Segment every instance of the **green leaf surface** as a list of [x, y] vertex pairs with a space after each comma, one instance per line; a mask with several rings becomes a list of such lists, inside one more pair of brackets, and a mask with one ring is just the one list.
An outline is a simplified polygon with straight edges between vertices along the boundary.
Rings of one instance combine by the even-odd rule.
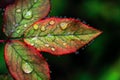
[[82, 47], [88, 43], [96, 37], [102, 33], [100, 31], [88, 26], [82, 23], [78, 20], [73, 19], [69, 18], [71, 19], [63, 18], [65, 19], [59, 18], [47, 18], [49, 19], [41, 20], [32, 25], [25, 33], [24, 37], [24, 41], [28, 44], [33, 46], [38, 49], [36, 50], [42, 51], [49, 52], [55, 55], [59, 55], [66, 54], [73, 52], [74, 52], [78, 49]]
[[43, 18], [49, 13], [50, 7], [50, 1], [48, 0], [15, 0], [17, 1], [13, 4], [8, 6], [5, 11], [4, 18], [5, 18], [4, 21], [5, 25], [4, 23], [4, 31], [7, 36], [14, 37], [21, 37], [19, 36], [23, 35], [24, 31], [31, 25], [36, 21]]
[[39, 53], [37, 50], [30, 46], [26, 45], [23, 43], [19, 41], [14, 41], [16, 40], [9, 42], [8, 42], [5, 47], [5, 57], [6, 63], [11, 74], [14, 78], [16, 80], [49, 80], [50, 78], [48, 65], [44, 58]]

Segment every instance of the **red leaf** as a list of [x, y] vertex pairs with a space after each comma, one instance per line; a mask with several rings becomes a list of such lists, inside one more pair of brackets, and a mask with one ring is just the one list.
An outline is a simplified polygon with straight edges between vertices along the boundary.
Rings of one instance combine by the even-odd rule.
[[5, 11], [4, 18], [5, 18], [4, 23], [5, 21], [4, 31], [7, 36], [14, 37], [21, 37], [22, 34], [23, 36], [24, 31], [31, 25], [38, 20], [43, 18], [47, 15], [48, 15], [50, 8], [50, 1], [48, 0], [15, 0], [17, 1], [13, 4], [8, 6], [7, 7]]
[[19, 41], [13, 41], [8, 43], [7, 43], [5, 47], [5, 60], [9, 70], [11, 74], [15, 79], [16, 80], [49, 80], [50, 78], [48, 65], [44, 58], [43, 58], [41, 54], [38, 54], [40, 53], [33, 48], [33, 47], [25, 45], [25, 44]]
[[49, 18], [47, 19], [38, 21], [27, 30], [26, 31], [24, 37], [24, 41], [28, 44], [33, 46], [37, 48], [37, 50], [42, 51], [48, 52], [53, 54], [56, 55], [61, 55], [70, 53], [74, 52], [78, 49], [89, 43], [89, 42], [95, 38], [102, 33], [98, 30], [88, 26], [88, 25], [83, 24], [83, 23], [78, 20], [65, 18], [64, 19], [62, 18]]

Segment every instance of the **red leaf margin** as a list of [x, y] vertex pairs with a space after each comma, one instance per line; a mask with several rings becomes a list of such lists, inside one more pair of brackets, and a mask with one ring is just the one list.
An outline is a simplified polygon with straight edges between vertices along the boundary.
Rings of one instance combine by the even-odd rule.
[[[37, 50], [32, 46], [28, 45], [17, 40], [13, 40], [8, 42], [10, 45], [12, 42], [16, 42], [25, 46], [31, 49], [34, 53], [32, 54], [35, 54], [39, 56], [41, 59], [42, 57], [44, 61], [46, 61], [44, 57], [43, 58], [42, 54], [40, 54], [38, 50]], [[8, 46], [8, 44], [5, 45], [4, 54], [4, 58], [8, 69], [10, 73], [13, 78], [13, 79], [18, 80], [15, 78], [16, 74], [17, 73], [15, 73], [11, 71], [10, 71], [9, 67], [8, 63], [9, 65], [9, 61], [7, 57], [5, 56], [8, 54], [6, 49]], [[49, 65], [48, 65], [44, 68], [48, 70], [47, 74], [46, 75], [48, 76], [49, 80], [50, 80], [50, 74]], [[46, 63], [47, 65], [47, 62]], [[45, 70], [45, 72], [46, 72], [46, 71]]]
[[[30, 28], [33, 27], [33, 25], [38, 24], [38, 23], [43, 23], [44, 22], [44, 20], [46, 20], [45, 22], [47, 23], [53, 20], [56, 22], [58, 21], [58, 22], [64, 19], [66, 19], [66, 21], [68, 20], [68, 21], [75, 21], [77, 23], [81, 24], [81, 25], [85, 26], [85, 28], [91, 29], [97, 31], [98, 33], [96, 33], [96, 35], [90, 39], [88, 42], [85, 43], [85, 42], [83, 42], [81, 40], [82, 46], [79, 47], [79, 48], [73, 48], [74, 49], [66, 50], [63, 52], [62, 49], [61, 50], [59, 50], [60, 52], [53, 52], [51, 50], [48, 50], [48, 49], [43, 49], [43, 50], [41, 50], [36, 48], [40, 52], [43, 51], [43, 52], [48, 52], [53, 55], [60, 56], [60, 55], [66, 55], [66, 54], [70, 54], [76, 52], [77, 50], [85, 46], [85, 45], [89, 44], [92, 40], [94, 40], [95, 38], [98, 37], [99, 35], [102, 34], [102, 31], [98, 30], [81, 22], [81, 21], [73, 18], [56, 18], [57, 17], [45, 18], [45, 19], [40, 20], [36, 22], [33, 25], [31, 25], [32, 26], [27, 29], [25, 32], [28, 31]], [[28, 45], [33, 46], [30, 43], [25, 40], [25, 38], [22, 39], [24, 40], [25, 43]], [[24, 33], [24, 35], [26, 34]], [[46, 19], [48, 19], [46, 20]], [[47, 20], [49, 20], [47, 21]]]
[[[9, 7], [13, 7], [11, 6], [16, 5], [19, 0], [15, 0], [15, 2], [13, 2], [13, 3], [8, 5], [7, 7], [6, 5], [5, 11], [3, 16], [4, 20], [3, 18], [4, 22], [4, 24], [5, 24], [7, 16], [6, 18], [6, 11], [8, 11]], [[49, 7], [48, 11], [49, 9], [48, 13], [46, 13], [44, 17], [38, 19], [36, 22], [43, 19], [47, 16], [49, 15], [47, 14], [49, 14], [51, 9], [51, 5], [49, 5]], [[3, 25], [2, 28], [2, 30], [5, 34], [5, 29], [6, 25]], [[8, 36], [9, 40], [11, 38], [12, 34], [11, 32], [10, 36]], [[49, 4], [51, 4], [50, 1], [52, 0], [49, 0]], [[35, 23], [34, 21], [33, 25]]]

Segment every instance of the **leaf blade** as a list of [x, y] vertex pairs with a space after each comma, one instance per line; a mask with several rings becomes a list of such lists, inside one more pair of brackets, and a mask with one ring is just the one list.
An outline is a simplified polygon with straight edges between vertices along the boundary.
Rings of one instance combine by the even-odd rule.
[[7, 36], [16, 37], [20, 37], [26, 29], [36, 21], [43, 18], [49, 13], [50, 7], [50, 1], [48, 0], [23, 0], [25, 1], [21, 0], [15, 0], [17, 1], [13, 4], [8, 6], [5, 11], [4, 18], [5, 18], [4, 21], [5, 22], [4, 31]]
[[38, 52], [32, 47], [28, 46], [23, 43], [19, 41], [13, 41], [11, 42], [6, 44], [5, 49], [5, 60], [7, 64], [9, 70], [12, 76], [17, 80], [39, 80], [38, 78], [42, 79], [43, 80], [49, 80], [49, 78], [50, 78], [48, 65], [44, 58], [43, 59], [42, 55], [38, 54], [40, 53]]
[[[91, 27], [89, 27], [86, 25], [77, 20], [73, 19], [69, 19], [65, 18], [64, 19], [60, 18], [48, 18], [50, 19], [41, 20], [32, 25], [26, 32], [24, 36], [24, 40], [26, 43], [35, 47], [40, 51], [43, 51], [52, 53], [54, 55], [60, 55], [67, 54], [73, 52], [74, 52], [78, 49], [89, 43], [89, 42], [95, 38], [102, 33], [98, 30]], [[37, 26], [37, 29], [34, 28]]]

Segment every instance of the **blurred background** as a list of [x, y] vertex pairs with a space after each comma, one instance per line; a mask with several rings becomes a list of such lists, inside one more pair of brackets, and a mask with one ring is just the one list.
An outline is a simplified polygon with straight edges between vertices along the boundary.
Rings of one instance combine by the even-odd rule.
[[[54, 56], [49, 54], [43, 53], [43, 55], [47, 60], [50, 67], [51, 73], [51, 80], [120, 80], [120, 0], [51, 0], [51, 11], [49, 15], [50, 16], [74, 18], [79, 19], [86, 24], [103, 31], [103, 33], [93, 41], [81, 49], [80, 49], [76, 52], [72, 54], [61, 56]], [[5, 64], [3, 56], [4, 43], [0, 43], [0, 74], [5, 74], [8, 72], [6, 67]], [[0, 39], [6, 38], [4, 36], [4, 35], [1, 30], [2, 21], [3, 17], [2, 15], [3, 9], [1, 9], [0, 12], [1, 12], [0, 17]], [[0, 7], [3, 8], [7, 5], [4, 4], [8, 4], [13, 2], [13, 0], [0, 0]], [[2, 77], [0, 80], [3, 80]]]

